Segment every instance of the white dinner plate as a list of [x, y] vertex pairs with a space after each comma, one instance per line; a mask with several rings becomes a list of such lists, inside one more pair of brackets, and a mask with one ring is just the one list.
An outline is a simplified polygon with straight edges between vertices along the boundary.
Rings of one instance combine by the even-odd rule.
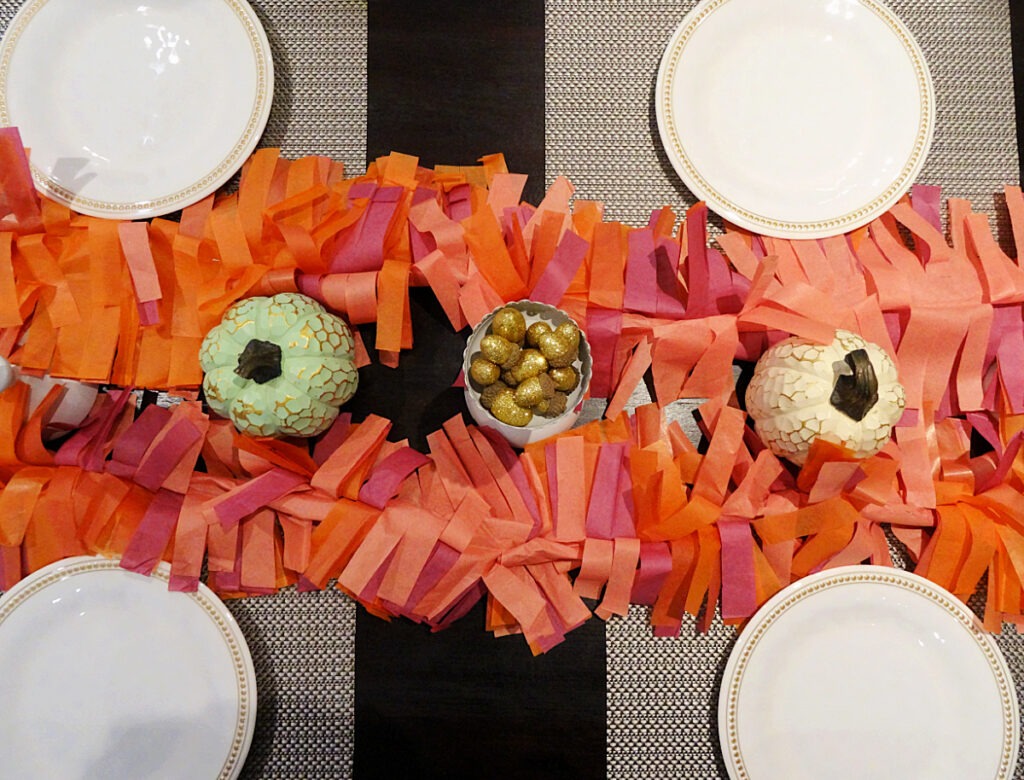
[[0, 599], [0, 775], [25, 780], [108, 778], [207, 780], [238, 777], [252, 738], [256, 712], [256, 686], [252, 661], [244, 639], [233, 617], [211, 591], [201, 584], [198, 593], [169, 592], [166, 564], [150, 578], [121, 569], [116, 561], [83, 556], [51, 564], [20, 582]]
[[1018, 711], [1014, 686], [1001, 652], [970, 611], [950, 593], [919, 576], [898, 570], [869, 566], [849, 566], [809, 576], [780, 591], [761, 608], [743, 630], [727, 664], [719, 702], [719, 734], [729, 774], [735, 780], [918, 780], [1007, 780], [1013, 776], [1018, 744]]
[[911, 34], [892, 12], [876, 0], [702, 0], [684, 19], [671, 38], [658, 71], [655, 99], [659, 130], [670, 161], [685, 184], [723, 218], [753, 231], [779, 237], [811, 238], [838, 234], [861, 226], [889, 208], [912, 186], [930, 147], [935, 115], [934, 93], [927, 64]]
[[16, 126], [30, 151], [33, 173], [39, 191], [80, 212], [96, 216], [124, 219], [147, 218], [179, 210], [213, 192], [238, 170], [255, 147], [268, 118], [273, 94], [273, 66], [266, 34], [246, 0], [29, 0], [14, 17], [0, 44], [0, 126]]

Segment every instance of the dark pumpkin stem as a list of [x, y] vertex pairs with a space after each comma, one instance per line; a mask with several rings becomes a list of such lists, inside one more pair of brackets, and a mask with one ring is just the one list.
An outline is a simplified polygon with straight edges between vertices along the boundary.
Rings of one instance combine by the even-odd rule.
[[248, 343], [239, 357], [235, 373], [246, 379], [250, 379], [258, 384], [263, 384], [281, 375], [282, 371], [281, 365], [282, 353], [280, 346], [274, 343], [257, 339], [252, 339]]
[[865, 349], [856, 349], [845, 356], [845, 363], [852, 369], [853, 373], [838, 376], [830, 400], [832, 406], [855, 421], [860, 422], [878, 401], [878, 384], [875, 372]]

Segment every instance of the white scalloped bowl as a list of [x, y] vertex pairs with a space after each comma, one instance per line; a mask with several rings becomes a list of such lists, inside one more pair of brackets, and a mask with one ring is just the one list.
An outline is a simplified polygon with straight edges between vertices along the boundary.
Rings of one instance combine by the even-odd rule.
[[475, 387], [470, 377], [469, 370], [472, 359], [479, 354], [479, 343], [489, 332], [495, 314], [502, 308], [509, 306], [521, 311], [529, 324], [539, 321], [548, 322], [553, 329], [564, 322], [571, 321], [579, 327], [578, 323], [561, 310], [548, 304], [527, 300], [520, 300], [499, 306], [488, 314], [473, 330], [468, 340], [463, 359], [463, 371], [465, 379], [465, 397], [470, 414], [478, 425], [490, 428], [501, 434], [512, 446], [521, 448], [571, 429], [579, 416], [592, 376], [592, 358], [585, 332], [580, 328], [579, 358], [572, 364], [580, 374], [580, 383], [569, 395], [566, 412], [554, 418], [546, 418], [536, 415], [529, 424], [523, 427], [512, 426], [498, 420], [480, 404], [480, 390]]

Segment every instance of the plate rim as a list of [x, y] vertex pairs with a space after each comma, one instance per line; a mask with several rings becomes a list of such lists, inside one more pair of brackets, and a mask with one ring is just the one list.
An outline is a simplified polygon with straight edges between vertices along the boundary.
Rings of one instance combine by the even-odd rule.
[[[204, 0], [210, 3], [227, 5], [244, 29], [253, 53], [256, 73], [256, 93], [245, 129], [221, 162], [198, 179], [182, 189], [147, 200], [121, 201], [98, 200], [83, 196], [54, 181], [30, 160], [30, 167], [35, 185], [39, 192], [79, 213], [95, 217], [128, 220], [158, 217], [184, 208], [215, 192], [238, 171], [257, 146], [269, 119], [274, 93], [274, 70], [272, 53], [266, 31], [248, 0]], [[20, 39], [43, 7], [58, 0], [31, 0], [16, 12], [0, 41], [0, 127], [13, 125], [7, 98], [11, 61]], [[32, 147], [31, 139], [24, 139], [26, 146]]]
[[732, 0], [702, 0], [686, 14], [670, 36], [659, 64], [654, 91], [656, 119], [663, 147], [673, 169], [694, 195], [705, 201], [712, 210], [736, 226], [777, 238], [818, 239], [849, 232], [865, 225], [894, 205], [916, 180], [930, 151], [936, 119], [936, 103], [934, 87], [927, 61], [914, 36], [898, 16], [880, 0], [851, 0], [877, 15], [900, 40], [912, 63], [920, 94], [918, 132], [910, 157], [899, 174], [882, 193], [871, 201], [841, 215], [819, 220], [784, 220], [750, 211], [718, 192], [700, 173], [686, 155], [673, 118], [671, 92], [675, 68], [686, 44], [708, 16]]
[[718, 715], [718, 735], [722, 756], [731, 780], [751, 780], [751, 775], [745, 766], [736, 728], [736, 709], [743, 671], [756, 647], [756, 643], [778, 618], [796, 604], [816, 594], [844, 585], [880, 585], [900, 587], [932, 600], [956, 621], [975, 641], [992, 670], [1001, 699], [1003, 723], [1003, 747], [1001, 759], [994, 780], [1007, 780], [1013, 776], [1019, 748], [1020, 718], [1015, 686], [1005, 657], [991, 635], [985, 631], [977, 617], [962, 601], [944, 588], [918, 574], [900, 569], [868, 564], [858, 564], [827, 569], [801, 578], [778, 592], [759, 609], [743, 629], [728, 658], [719, 690]]
[[[238, 695], [237, 722], [231, 746], [216, 780], [237, 780], [244, 766], [254, 736], [257, 708], [257, 685], [254, 665], [249, 647], [237, 621], [224, 603], [201, 581], [196, 591], [168, 591], [187, 597], [201, 609], [211, 621], [224, 641], [233, 661]], [[151, 575], [140, 574], [122, 567], [118, 558], [84, 555], [61, 559], [41, 568], [25, 577], [0, 596], [0, 632], [5, 620], [22, 604], [51, 585], [70, 577], [100, 572], [117, 572], [136, 577], [144, 577], [161, 581], [165, 587], [169, 585], [171, 570], [169, 564], [161, 561]]]

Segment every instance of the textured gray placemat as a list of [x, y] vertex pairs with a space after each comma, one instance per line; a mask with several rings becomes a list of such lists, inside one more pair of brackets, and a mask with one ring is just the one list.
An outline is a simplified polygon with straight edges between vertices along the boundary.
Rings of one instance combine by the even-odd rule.
[[[669, 36], [697, 0], [611, 2], [600, 0], [551, 0], [547, 3], [546, 172], [548, 180], [563, 174], [577, 186], [577, 197], [605, 202], [607, 218], [644, 225], [652, 209], [668, 203], [680, 212], [696, 200], [676, 177], [660, 145], [652, 99], [657, 68]], [[935, 138], [919, 182], [943, 185], [945, 195], [970, 199], [978, 210], [996, 214], [1000, 235], [1010, 236], [1000, 205], [1002, 186], [1018, 181], [1009, 15], [1007, 0], [892, 0], [888, 3], [914, 33], [929, 62], [938, 104]], [[653, 639], [647, 609], [634, 607], [627, 618], [608, 622], [608, 775], [615, 780], [666, 778], [726, 778], [717, 737], [717, 697], [725, 663], [735, 640], [735, 631], [716, 622], [707, 635], [696, 635], [692, 621], [684, 625], [680, 639]], [[998, 638], [1015, 678], [1024, 683], [1024, 640], [1013, 632]], [[1024, 777], [1024, 766], [1018, 765], [1017, 777]]]
[[363, 0], [249, 0], [267, 31], [275, 63], [275, 92], [271, 114], [260, 144], [264, 147], [280, 147], [284, 156], [290, 158], [315, 154], [343, 162], [349, 175], [361, 174], [366, 170], [367, 54], [367, 3]]
[[335, 588], [315, 593], [300, 593], [290, 589], [271, 597], [241, 599], [227, 602], [249, 645], [257, 676], [257, 718], [252, 742], [241, 778], [271, 780], [329, 780], [352, 777], [354, 747], [354, 644], [356, 621], [354, 602]]

